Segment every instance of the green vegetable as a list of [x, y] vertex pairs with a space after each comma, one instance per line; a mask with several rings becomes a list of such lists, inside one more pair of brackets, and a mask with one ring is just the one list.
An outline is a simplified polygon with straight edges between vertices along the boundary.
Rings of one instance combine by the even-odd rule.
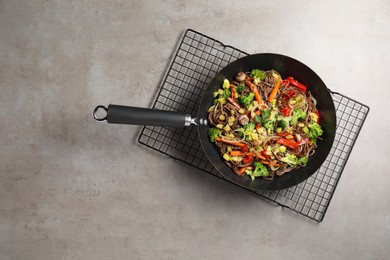
[[211, 141], [214, 142], [215, 142], [215, 138], [219, 137], [219, 135], [221, 131], [220, 129], [216, 128], [209, 128], [208, 133], [209, 136]]
[[277, 101], [278, 100], [274, 99], [272, 101], [272, 107], [273, 109], [277, 109], [276, 103]]
[[250, 174], [252, 181], [253, 179], [254, 181], [255, 177], [265, 176], [265, 177], [269, 176], [269, 173], [267, 169], [262, 163], [258, 162], [254, 162], [254, 164], [252, 164], [256, 167], [252, 170], [247, 170], [245, 171], [249, 176]]
[[245, 130], [244, 127], [239, 127], [234, 130], [239, 134], [240, 138], [243, 138]]
[[263, 121], [263, 127], [265, 128], [269, 131], [275, 130], [274, 129], [274, 121], [270, 119], [267, 119]]
[[296, 103], [295, 104], [296, 106], [300, 106], [303, 101], [305, 98], [303, 96], [299, 95], [296, 97], [294, 98], [296, 99], [294, 99]]
[[266, 77], [266, 75], [264, 71], [257, 69], [255, 69], [251, 71], [250, 75], [253, 79], [254, 77], [255, 84], [256, 84], [261, 81], [265, 79]]
[[230, 83], [229, 80], [225, 79], [223, 82], [223, 86], [221, 86], [225, 89], [228, 89], [230, 87]]
[[222, 104], [226, 104], [226, 102], [227, 102], [225, 98], [221, 97], [222, 98], [219, 98], [216, 100]]
[[271, 110], [270, 109], [266, 109], [262, 111], [261, 116], [261, 121], [263, 121], [268, 118], [271, 114]]
[[228, 152], [227, 154], [226, 152], [223, 156], [223, 158], [227, 161], [231, 161], [240, 162], [243, 158], [240, 156], [229, 156]]
[[224, 88], [223, 91], [222, 96], [223, 98], [227, 98], [231, 96], [232, 94], [230, 89], [228, 88]]
[[230, 161], [230, 157], [228, 153], [225, 153], [223, 156], [223, 157], [226, 161]]
[[305, 156], [301, 157], [298, 161], [298, 165], [303, 166], [305, 166], [307, 164], [308, 160], [309, 159]]
[[282, 146], [279, 147], [279, 151], [282, 153], [286, 152], [287, 148], [286, 147], [282, 145]]
[[276, 121], [276, 117], [278, 114], [279, 113], [275, 110], [272, 110], [270, 114], [270, 119], [275, 122]]
[[322, 130], [320, 125], [316, 123], [312, 123], [308, 125], [309, 133], [309, 137], [310, 141], [315, 142], [317, 138], [323, 134], [323, 130]]
[[287, 128], [288, 124], [286, 120], [282, 119], [277, 122], [277, 127], [280, 127], [283, 132], [286, 128]]
[[248, 95], [249, 96], [245, 96], [241, 95], [238, 99], [239, 103], [247, 109], [248, 109], [254, 97], [254, 95], [251, 91]]
[[299, 109], [294, 110], [292, 114], [292, 118], [290, 122], [291, 125], [296, 125], [298, 120], [299, 120], [303, 119], [302, 120], [306, 118], [306, 114], [303, 110], [299, 108]]
[[272, 111], [269, 109], [265, 109], [262, 113], [261, 115], [262, 119], [262, 125], [267, 129], [269, 133], [274, 130], [274, 124], [276, 121], [276, 117], [278, 113], [277, 111], [273, 110]]
[[252, 133], [255, 128], [256, 125], [254, 123], [250, 122], [243, 127], [245, 135], [245, 139], [249, 141], [252, 141]]
[[305, 166], [307, 164], [308, 160], [309, 159], [305, 156], [301, 157], [302, 158], [297, 158], [297, 156], [292, 154], [288, 154], [288, 152], [281, 160], [281, 161], [286, 163], [293, 167], [300, 166]]
[[242, 84], [238, 85], [237, 90], [237, 92], [241, 94], [244, 89], [245, 91], [246, 87], [244, 83], [240, 83]]
[[254, 118], [255, 122], [260, 123], [262, 122], [262, 117], [258, 115], [257, 114]]
[[298, 157], [297, 159], [296, 155], [286, 153], [285, 157], [281, 158], [281, 161], [284, 162], [293, 167], [297, 166], [298, 162]]

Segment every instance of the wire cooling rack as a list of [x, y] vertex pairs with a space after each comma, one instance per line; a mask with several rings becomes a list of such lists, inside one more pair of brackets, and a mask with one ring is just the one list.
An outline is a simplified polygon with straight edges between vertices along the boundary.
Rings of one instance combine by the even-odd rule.
[[[264, 191], [260, 192], [242, 188], [257, 196], [289, 209], [316, 221], [320, 223], [323, 219], [349, 156], [369, 111], [369, 107], [339, 93], [331, 92], [335, 104], [337, 120], [336, 136], [331, 150], [327, 158], [320, 168], [310, 178], [296, 186], [287, 189], [276, 191]], [[203, 93], [217, 72], [231, 62], [249, 54], [188, 28], [182, 38], [161, 85], [160, 89], [152, 107], [157, 109], [181, 111], [196, 116], [199, 103]], [[193, 166], [215, 176], [230, 182], [215, 169], [208, 160], [201, 147], [196, 127], [176, 128], [152, 126], [143, 126], [138, 140], [141, 144]]]

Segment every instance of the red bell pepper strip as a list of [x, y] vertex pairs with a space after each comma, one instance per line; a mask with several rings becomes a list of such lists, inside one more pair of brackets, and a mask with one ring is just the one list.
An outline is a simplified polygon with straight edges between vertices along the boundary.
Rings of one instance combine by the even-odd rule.
[[295, 95], [295, 91], [294, 90], [290, 90], [287, 95], [288, 95], [289, 98], [291, 98]]
[[242, 146], [241, 147], [242, 152], [247, 152], [249, 149], [248, 143], [247, 145], [246, 143]]
[[307, 90], [306, 86], [300, 83], [292, 77], [289, 77], [282, 82], [286, 83], [287, 82], [292, 85], [304, 92], [306, 92], [306, 88]]
[[292, 149], [296, 149], [301, 145], [302, 145], [308, 141], [308, 139], [302, 139], [302, 140], [298, 142], [291, 140], [289, 140], [284, 138], [280, 138], [275, 141], [278, 143], [284, 145]]
[[260, 154], [261, 152], [261, 156], [262, 156], [267, 159], [271, 158], [269, 157], [271, 156], [267, 155], [265, 150], [261, 150]]
[[278, 136], [285, 137], [285, 136], [290, 135], [290, 133], [286, 131], [281, 131], [283, 132], [277, 133]]
[[251, 162], [253, 160], [253, 156], [251, 154], [247, 154], [243, 159], [242, 162], [246, 164]]
[[285, 108], [280, 109], [280, 112], [285, 116], [289, 116], [291, 111], [292, 110], [288, 107], [283, 107]]
[[299, 147], [298, 143], [297, 143], [294, 141], [283, 138], [280, 138], [275, 141], [279, 144], [281, 144], [292, 149], [297, 149]]

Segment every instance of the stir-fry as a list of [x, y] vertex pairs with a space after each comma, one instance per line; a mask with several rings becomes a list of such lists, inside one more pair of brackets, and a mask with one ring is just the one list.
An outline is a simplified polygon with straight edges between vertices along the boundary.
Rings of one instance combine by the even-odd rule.
[[209, 133], [210, 140], [216, 144], [225, 162], [239, 176], [249, 175], [253, 179], [257, 177], [262, 177], [271, 181], [275, 176], [280, 176], [298, 167], [303, 167], [307, 164], [309, 156], [314, 155], [317, 140], [323, 132], [319, 124], [320, 119], [315, 100], [305, 86], [290, 76], [283, 80], [278, 72], [274, 70], [266, 71], [255, 69], [250, 72], [241, 72], [230, 82], [226, 78], [219, 90], [214, 93], [214, 105], [210, 107], [208, 119], [210, 124]]

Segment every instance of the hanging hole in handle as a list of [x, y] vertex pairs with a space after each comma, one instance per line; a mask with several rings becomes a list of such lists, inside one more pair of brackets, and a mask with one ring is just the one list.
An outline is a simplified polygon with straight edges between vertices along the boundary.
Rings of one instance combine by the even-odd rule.
[[[107, 119], [107, 114], [108, 110], [105, 106], [101, 105], [100, 105], [96, 107], [93, 112], [93, 116], [95, 119], [95, 120], [99, 121], [103, 121]], [[105, 113], [100, 111], [105, 110]], [[104, 114], [104, 118], [103, 116], [102, 114]]]

